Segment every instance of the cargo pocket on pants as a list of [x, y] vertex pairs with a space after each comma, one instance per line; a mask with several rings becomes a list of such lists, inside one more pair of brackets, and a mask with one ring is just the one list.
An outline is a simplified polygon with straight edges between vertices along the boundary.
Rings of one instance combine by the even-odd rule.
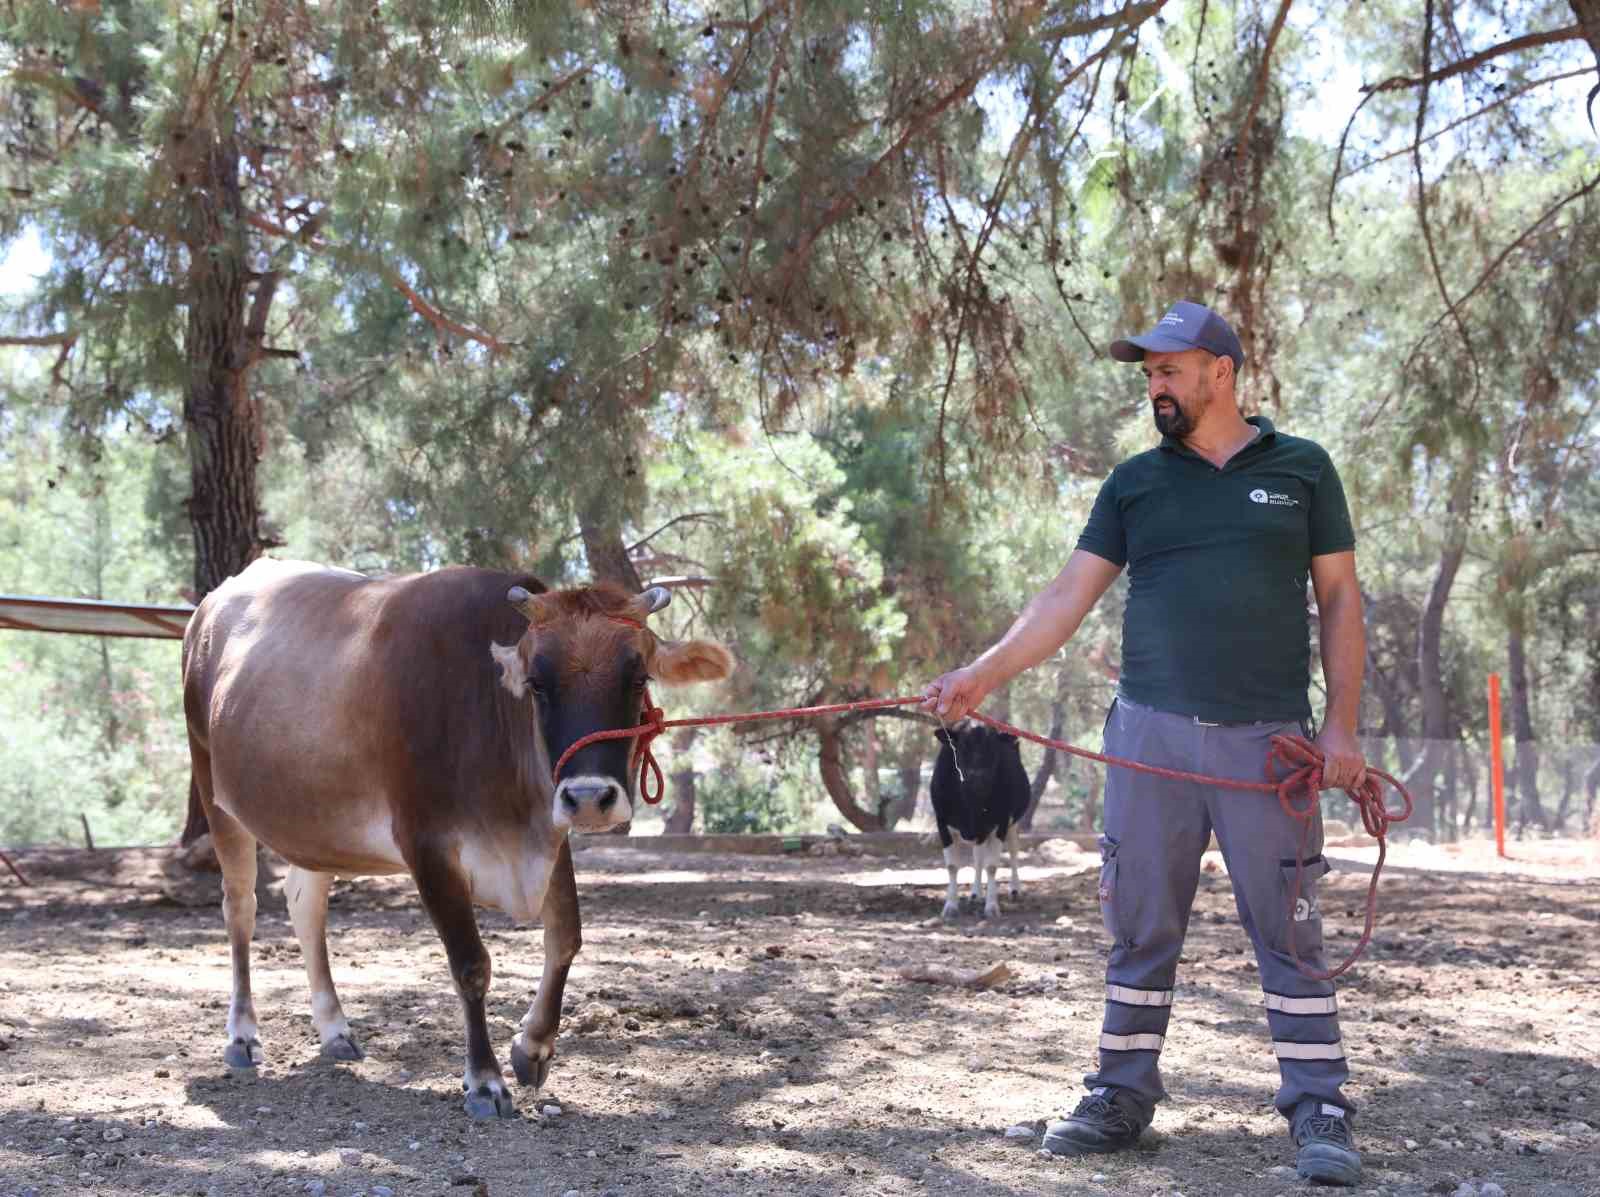
[[1119, 928], [1117, 892], [1119, 842], [1108, 835], [1100, 835], [1099, 844], [1102, 860], [1098, 893], [1104, 927], [1114, 943], [1122, 943], [1122, 938]]
[[[1318, 880], [1329, 872], [1331, 867], [1323, 855], [1304, 861], [1303, 868], [1294, 861], [1281, 862], [1282, 895], [1274, 921], [1279, 928], [1278, 943], [1280, 950], [1288, 951], [1292, 936], [1297, 950], [1319, 948], [1322, 942], [1322, 920], [1318, 897]], [[1296, 887], [1298, 875], [1299, 881], [1298, 893]]]

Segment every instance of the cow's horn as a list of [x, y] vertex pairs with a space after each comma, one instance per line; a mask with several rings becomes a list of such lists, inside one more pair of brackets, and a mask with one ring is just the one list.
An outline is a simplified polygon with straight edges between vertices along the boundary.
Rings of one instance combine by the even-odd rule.
[[522, 586], [514, 586], [507, 592], [507, 600], [532, 623], [539, 623], [539, 607], [540, 599]]
[[671, 600], [671, 592], [667, 587], [656, 586], [649, 589], [641, 596], [644, 602], [646, 614], [653, 614], [663, 609], [669, 605]]

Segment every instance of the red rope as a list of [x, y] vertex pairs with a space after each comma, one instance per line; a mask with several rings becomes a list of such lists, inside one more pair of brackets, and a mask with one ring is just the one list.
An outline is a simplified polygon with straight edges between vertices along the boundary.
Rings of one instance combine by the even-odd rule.
[[[1176, 780], [1190, 781], [1214, 787], [1275, 794], [1284, 812], [1302, 823], [1302, 836], [1288, 918], [1291, 957], [1301, 973], [1316, 980], [1331, 980], [1351, 968], [1369, 943], [1375, 923], [1378, 879], [1385, 859], [1387, 827], [1410, 818], [1414, 802], [1405, 787], [1391, 775], [1369, 767], [1362, 785], [1344, 790], [1360, 811], [1365, 829], [1378, 842], [1379, 852], [1368, 890], [1364, 931], [1351, 956], [1337, 968], [1323, 972], [1312, 970], [1300, 960], [1293, 933], [1293, 914], [1303, 888], [1304, 859], [1315, 811], [1320, 800], [1324, 753], [1302, 735], [1274, 735], [1265, 768], [1269, 781], [1251, 782], [1159, 767], [1078, 748], [972, 711], [969, 716], [997, 729], [1049, 748], [1105, 764]], [[666, 720], [662, 708], [655, 706], [646, 690], [640, 725], [591, 733], [574, 742], [557, 761], [552, 775], [558, 780], [563, 767], [574, 754], [591, 743], [638, 737], [629, 769], [638, 769], [638, 791], [646, 803], [655, 804], [663, 797], [663, 775], [650, 747], [653, 740], [670, 728], [791, 719], [917, 704], [926, 700], [920, 695], [732, 715]], [[1402, 808], [1392, 811], [1384, 802], [1380, 782], [1388, 784], [1401, 796]]]

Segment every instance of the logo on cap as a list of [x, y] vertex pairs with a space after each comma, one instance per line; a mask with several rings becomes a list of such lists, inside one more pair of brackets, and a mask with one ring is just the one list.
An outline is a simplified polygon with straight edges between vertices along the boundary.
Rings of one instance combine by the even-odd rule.
[[1264, 504], [1268, 502], [1268, 495], [1266, 491], [1258, 488], [1250, 492], [1248, 496], [1253, 503]]

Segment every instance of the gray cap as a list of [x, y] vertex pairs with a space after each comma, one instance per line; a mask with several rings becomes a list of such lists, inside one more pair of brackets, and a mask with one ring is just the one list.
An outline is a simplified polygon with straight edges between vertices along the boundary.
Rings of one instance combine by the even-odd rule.
[[1125, 362], [1143, 361], [1147, 352], [1177, 352], [1197, 348], [1232, 359], [1236, 374], [1242, 366], [1245, 357], [1240, 341], [1226, 320], [1204, 305], [1189, 301], [1177, 301], [1149, 333], [1112, 342], [1109, 351], [1114, 359]]

